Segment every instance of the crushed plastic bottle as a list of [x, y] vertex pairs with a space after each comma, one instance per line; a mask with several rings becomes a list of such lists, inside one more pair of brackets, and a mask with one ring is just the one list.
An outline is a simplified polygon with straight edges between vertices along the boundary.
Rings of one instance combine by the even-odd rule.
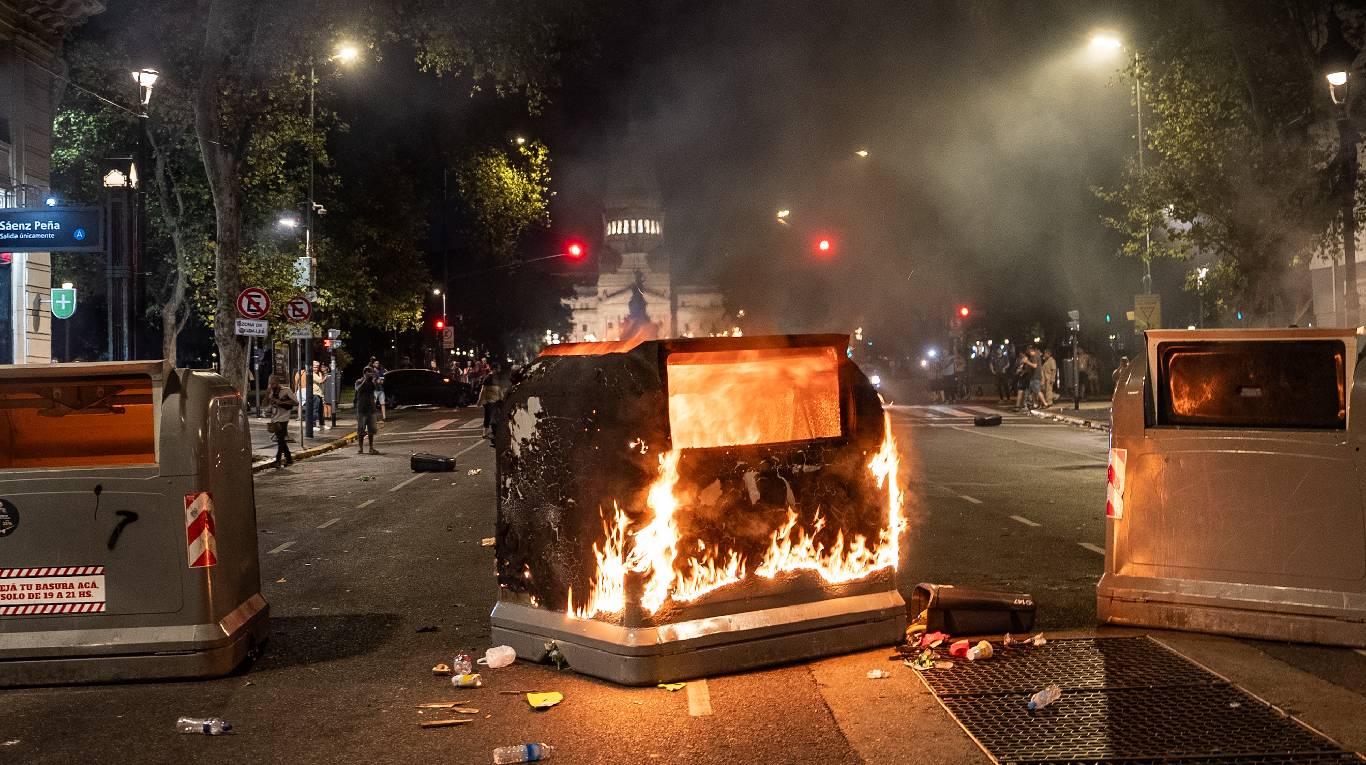
[[499, 747], [493, 751], [493, 765], [507, 765], [517, 763], [541, 761], [550, 758], [553, 751], [552, 747], [543, 743], [530, 743], [518, 745]]
[[452, 676], [452, 686], [460, 688], [474, 688], [482, 686], [482, 680], [480, 674], [456, 674]]
[[1039, 711], [1059, 700], [1062, 694], [1060, 687], [1056, 684], [1051, 684], [1042, 690], [1031, 696], [1027, 706], [1030, 711]]
[[481, 666], [486, 666], [491, 669], [505, 667], [510, 665], [516, 661], [516, 651], [511, 646], [503, 645], [489, 648], [486, 652], [484, 657], [481, 657], [476, 663]]
[[458, 675], [472, 674], [474, 671], [474, 660], [471, 654], [462, 652], [455, 655], [451, 665], [451, 674]]
[[232, 730], [232, 724], [220, 718], [198, 718], [183, 716], [176, 720], [175, 724], [177, 732], [188, 734], [221, 735]]
[[966, 653], [966, 658], [970, 661], [976, 661], [990, 658], [993, 654], [993, 649], [991, 644], [984, 640], [969, 649]]

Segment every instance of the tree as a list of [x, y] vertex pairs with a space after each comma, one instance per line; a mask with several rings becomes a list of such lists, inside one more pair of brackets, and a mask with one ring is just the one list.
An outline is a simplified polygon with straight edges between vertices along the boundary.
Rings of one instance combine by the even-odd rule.
[[[1197, 255], [1210, 266], [1201, 289], [1220, 307], [1236, 304], [1262, 320], [1288, 323], [1296, 318], [1284, 299], [1293, 270], [1305, 268], [1312, 253], [1329, 245], [1333, 217], [1332, 112], [1315, 54], [1322, 40], [1327, 6], [1314, 0], [1224, 0], [1198, 5], [1169, 0], [1144, 6], [1149, 35], [1140, 45], [1138, 63], [1126, 72], [1140, 81], [1144, 97], [1146, 163], [1141, 173], [1133, 161], [1121, 186], [1098, 192], [1117, 209], [1105, 222], [1124, 236], [1123, 253], [1132, 256], [1190, 258]], [[1144, 237], [1151, 230], [1154, 234], [1150, 252]]]

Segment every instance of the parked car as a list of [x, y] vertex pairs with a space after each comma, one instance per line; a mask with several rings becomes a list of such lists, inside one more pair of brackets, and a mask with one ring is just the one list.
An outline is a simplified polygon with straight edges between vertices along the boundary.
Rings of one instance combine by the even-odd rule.
[[386, 372], [384, 383], [384, 391], [388, 407], [425, 404], [449, 407], [469, 406], [478, 398], [470, 385], [460, 382], [457, 378], [426, 369], [400, 369]]

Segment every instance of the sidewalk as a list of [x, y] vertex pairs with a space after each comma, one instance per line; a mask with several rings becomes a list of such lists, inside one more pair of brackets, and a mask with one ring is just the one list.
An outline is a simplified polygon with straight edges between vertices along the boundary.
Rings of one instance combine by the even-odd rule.
[[1111, 400], [1100, 400], [1082, 401], [1079, 408], [1074, 409], [1072, 400], [1057, 399], [1053, 406], [1046, 409], [1035, 409], [1030, 411], [1031, 416], [1065, 423], [1071, 425], [1108, 432], [1110, 427]]
[[[297, 461], [331, 451], [354, 441], [356, 435], [353, 415], [348, 411], [338, 410], [337, 427], [325, 430], [314, 427], [314, 438], [306, 439], [306, 443], [300, 444], [300, 425], [298, 419], [290, 421], [290, 447], [293, 458]], [[253, 472], [273, 466], [277, 447], [274, 437], [267, 429], [269, 419], [248, 416], [253, 456]]]

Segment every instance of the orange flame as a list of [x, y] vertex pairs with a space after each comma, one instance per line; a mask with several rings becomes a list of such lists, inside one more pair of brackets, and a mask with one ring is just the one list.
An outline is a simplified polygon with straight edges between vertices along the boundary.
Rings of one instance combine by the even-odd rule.
[[548, 345], [540, 352], [539, 356], [581, 356], [628, 352], [642, 343], [655, 337], [654, 333], [650, 327], [642, 327], [629, 336], [620, 340], [610, 341], [567, 343]]
[[[630, 532], [628, 516], [616, 506], [612, 522], [604, 521], [605, 540], [602, 548], [593, 545], [597, 566], [589, 599], [583, 606], [575, 608], [571, 591], [567, 614], [580, 619], [623, 612], [627, 602], [625, 579], [629, 571], [647, 576], [640, 604], [645, 613], [654, 614], [667, 602], [687, 603], [746, 578], [749, 573], [745, 560], [737, 551], [718, 551], [699, 541], [700, 555], [689, 557], [679, 568], [679, 532], [676, 517], [680, 504], [677, 494], [679, 450], [670, 450], [659, 457], [659, 474], [647, 492], [647, 505], [652, 513], [650, 521], [638, 531]], [[813, 571], [829, 584], [851, 582], [899, 565], [899, 539], [905, 528], [899, 474], [899, 459], [889, 415], [884, 414], [884, 436], [880, 447], [867, 465], [879, 490], [885, 492], [886, 522], [873, 545], [861, 534], [847, 540], [840, 530], [829, 549], [815, 539], [825, 526], [825, 517], [817, 510], [809, 531], [799, 526], [800, 516], [789, 507], [786, 524], [772, 534], [768, 551], [753, 573], [768, 580], [795, 571]]]

